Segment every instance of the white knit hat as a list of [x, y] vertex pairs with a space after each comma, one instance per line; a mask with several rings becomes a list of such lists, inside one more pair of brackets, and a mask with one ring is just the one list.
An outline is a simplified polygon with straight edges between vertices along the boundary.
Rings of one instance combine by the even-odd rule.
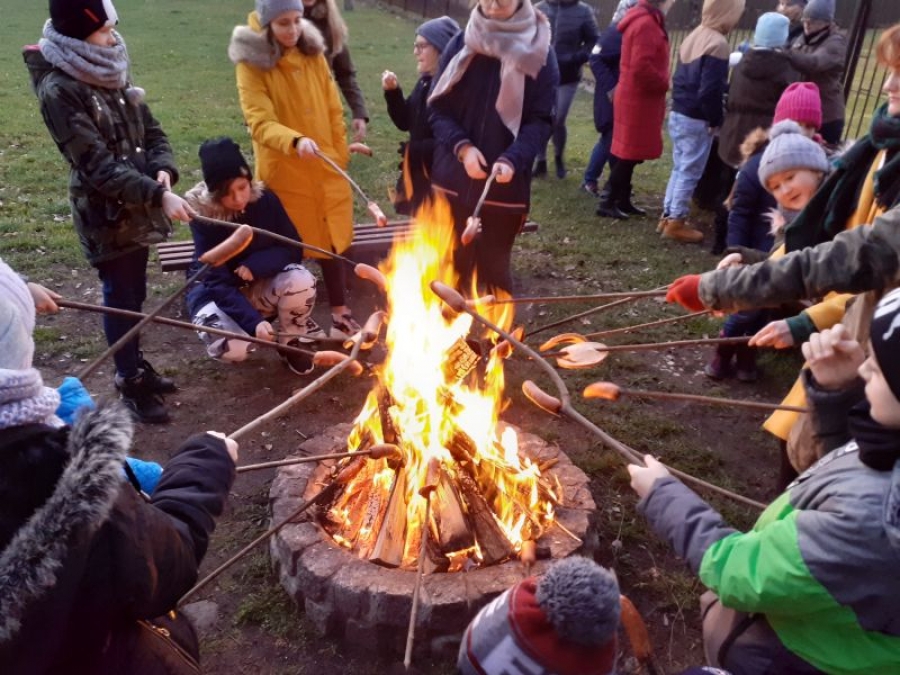
[[0, 258], [0, 368], [15, 370], [24, 370], [31, 367], [34, 350], [32, 334], [35, 326], [35, 306], [30, 292], [24, 281]]

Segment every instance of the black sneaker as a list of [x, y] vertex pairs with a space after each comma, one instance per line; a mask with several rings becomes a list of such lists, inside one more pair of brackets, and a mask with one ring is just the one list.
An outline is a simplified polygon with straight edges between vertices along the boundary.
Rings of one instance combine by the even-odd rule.
[[[314, 365], [312, 356], [278, 348], [278, 353], [291, 371], [297, 375], [304, 375], [308, 374], [314, 370]], [[305, 348], [309, 347], [309, 342], [301, 342], [301, 338], [291, 338], [285, 345], [290, 347]]]
[[120, 393], [120, 397], [125, 406], [127, 406], [138, 421], [152, 424], [169, 422], [171, 418], [161, 396], [149, 388], [146, 373], [142, 372], [138, 375], [127, 379], [117, 375], [115, 379], [115, 386]]
[[532, 178], [543, 178], [547, 176], [547, 160], [537, 160], [534, 166], [532, 174]]
[[629, 197], [628, 199], [621, 201], [617, 204], [618, 210], [627, 215], [645, 216], [647, 212], [642, 208], [635, 206]]
[[144, 379], [144, 386], [154, 393], [159, 394], [165, 394], [177, 392], [177, 387], [174, 381], [159, 374], [147, 360], [143, 358], [142, 352], [140, 356], [139, 368], [143, 371]]

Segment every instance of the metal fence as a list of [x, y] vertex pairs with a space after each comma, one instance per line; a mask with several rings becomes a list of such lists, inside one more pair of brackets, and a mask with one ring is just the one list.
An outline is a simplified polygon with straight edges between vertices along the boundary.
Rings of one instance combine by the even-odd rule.
[[[844, 90], [846, 101], [846, 123], [844, 131], [845, 138], [856, 138], [866, 133], [872, 112], [881, 101], [880, 90], [885, 72], [875, 63], [874, 48], [881, 29], [900, 22], [900, 0], [840, 0], [836, 4], [836, 22], [848, 35], [849, 46], [844, 78]], [[676, 62], [677, 49], [688, 32], [700, 22], [703, 0], [677, 0], [668, 14], [666, 21], [670, 36], [673, 69]], [[468, 0], [385, 0], [388, 4], [425, 17], [434, 17], [446, 14], [464, 22], [472, 5]], [[746, 9], [736, 29], [729, 37], [731, 43], [735, 45], [751, 37], [758, 17], [763, 13], [774, 10], [777, 0], [746, 0]], [[600, 26], [607, 26], [619, 0], [583, 0], [593, 7]]]

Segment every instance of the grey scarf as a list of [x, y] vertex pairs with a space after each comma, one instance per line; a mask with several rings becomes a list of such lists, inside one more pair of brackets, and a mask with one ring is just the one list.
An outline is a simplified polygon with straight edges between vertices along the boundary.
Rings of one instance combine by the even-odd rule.
[[115, 31], [116, 45], [112, 47], [105, 47], [92, 44], [85, 41], [62, 35], [53, 28], [51, 20], [47, 20], [44, 26], [43, 35], [39, 42], [39, 47], [43, 56], [50, 63], [72, 77], [93, 86], [109, 89], [120, 89], [125, 87], [128, 81], [128, 56], [125, 44], [121, 36]]
[[63, 422], [54, 414], [60, 403], [60, 395], [55, 389], [44, 387], [40, 374], [36, 369], [18, 370], [4, 369], [0, 368], [0, 429], [4, 429], [28, 424], [39, 423], [61, 426]]
[[526, 75], [536, 79], [547, 60], [550, 44], [550, 25], [545, 15], [534, 10], [530, 0], [523, 0], [519, 8], [508, 20], [487, 19], [477, 5], [472, 11], [464, 35], [464, 46], [450, 61], [428, 98], [430, 102], [450, 91], [460, 79], [476, 54], [480, 54], [498, 59], [501, 63], [500, 79], [501, 83], [495, 107], [505, 126], [517, 137], [521, 123]]

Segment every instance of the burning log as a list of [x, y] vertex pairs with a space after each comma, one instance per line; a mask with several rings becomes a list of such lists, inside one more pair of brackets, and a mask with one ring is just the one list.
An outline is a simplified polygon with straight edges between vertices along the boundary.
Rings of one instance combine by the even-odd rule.
[[386, 443], [397, 443], [397, 433], [390, 414], [390, 408], [395, 404], [392, 395], [385, 385], [379, 385], [377, 400], [379, 417], [380, 419], [383, 438]]
[[369, 559], [376, 545], [376, 533], [380, 533], [384, 529], [382, 524], [389, 512], [388, 508], [395, 490], [398, 474], [394, 472], [389, 487], [379, 480], [368, 481], [371, 486], [370, 493], [359, 529], [357, 537], [359, 544], [359, 558]]
[[471, 477], [464, 472], [460, 472], [457, 477], [464, 504], [469, 515], [469, 520], [481, 551], [483, 563], [489, 565], [505, 560], [514, 554], [514, 548], [498, 525], [488, 504], [482, 495], [478, 485]]
[[432, 508], [437, 534], [437, 541], [440, 551], [454, 551], [471, 547], [475, 542], [456, 492], [446, 472], [441, 471], [440, 479], [432, 499]]
[[405, 501], [406, 487], [406, 469], [400, 469], [396, 474], [387, 505], [387, 512], [384, 517], [373, 548], [369, 560], [388, 567], [398, 567], [402, 564], [406, 533], [406, 505]]

